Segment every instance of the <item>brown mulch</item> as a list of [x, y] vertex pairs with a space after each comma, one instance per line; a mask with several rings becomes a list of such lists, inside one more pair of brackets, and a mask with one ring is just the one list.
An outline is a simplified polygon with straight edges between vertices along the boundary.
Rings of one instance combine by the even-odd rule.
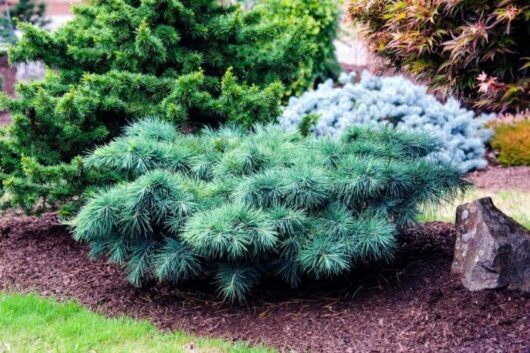
[[530, 167], [521, 166], [519, 167], [510, 167], [494, 166], [490, 165], [485, 169], [473, 172], [467, 175], [467, 179], [473, 183], [477, 188], [494, 191], [503, 190], [501, 189], [530, 191]]
[[451, 224], [437, 223], [414, 227], [401, 236], [402, 245], [392, 265], [381, 264], [356, 271], [346, 280], [316, 284], [307, 283], [303, 289], [290, 290], [277, 283], [264, 284], [245, 305], [230, 306], [219, 301], [209, 287], [176, 290], [162, 285], [137, 290], [127, 283], [120, 268], [102, 261], [91, 261], [86, 257], [87, 248], [73, 241], [64, 227], [59, 225], [53, 213], [40, 218], [20, 217], [0, 218], [0, 290], [34, 292], [63, 299], [74, 299], [92, 309], [110, 315], [126, 315], [137, 318], [147, 318], [163, 329], [182, 329], [196, 334], [265, 343], [286, 352], [292, 347], [297, 352], [423, 352], [463, 352], [475, 353], [482, 352], [527, 353], [530, 348], [530, 296], [510, 291], [488, 291], [472, 293], [463, 288], [457, 279], [449, 274], [455, 232]]

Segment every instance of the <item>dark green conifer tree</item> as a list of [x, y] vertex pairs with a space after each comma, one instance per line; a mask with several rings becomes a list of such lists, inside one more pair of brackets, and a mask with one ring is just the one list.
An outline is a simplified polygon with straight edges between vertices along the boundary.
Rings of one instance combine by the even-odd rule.
[[280, 100], [285, 94], [308, 86], [318, 77], [312, 70], [318, 70], [317, 65], [307, 65], [317, 57], [318, 47], [308, 33], [314, 29], [315, 17], [298, 15], [295, 22], [292, 17], [275, 16], [271, 8], [242, 12], [238, 6], [222, 6], [218, 0], [96, 0], [74, 7], [74, 19], [52, 34], [27, 23], [21, 26], [25, 34], [9, 52], [11, 63], [41, 60], [51, 69], [43, 80], [18, 85], [16, 100], [4, 96], [0, 103], [12, 113], [13, 125], [0, 132], [0, 178], [4, 192], [8, 193], [9, 206], [17, 204], [29, 209], [39, 199], [51, 203], [77, 194], [85, 187], [87, 174], [81, 163], [71, 163], [73, 158], [116, 135], [125, 123], [146, 115], [158, 115], [166, 120], [193, 126], [216, 125], [222, 122], [236, 123], [248, 127], [254, 123], [274, 120], [278, 114]]
[[304, 23], [303, 27], [309, 29], [301, 33], [304, 42], [314, 43], [316, 50], [313, 56], [309, 56], [305, 60], [300, 62], [297, 79], [291, 87], [291, 93], [298, 95], [302, 93], [315, 82], [322, 82], [329, 78], [337, 78], [341, 71], [340, 66], [335, 55], [335, 48], [333, 44], [338, 29], [339, 9], [340, 0], [261, 0], [256, 2], [254, 9], [263, 12], [263, 17], [274, 18], [277, 22], [285, 24], [287, 22], [291, 26], [296, 26]]

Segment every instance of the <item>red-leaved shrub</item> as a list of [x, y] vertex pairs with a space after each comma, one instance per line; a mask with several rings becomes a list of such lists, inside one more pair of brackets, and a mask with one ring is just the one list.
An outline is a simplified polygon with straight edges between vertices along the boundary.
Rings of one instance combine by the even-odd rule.
[[390, 60], [392, 64], [411, 72], [420, 79], [430, 83], [431, 87], [439, 92], [456, 95], [471, 106], [482, 110], [499, 111], [520, 111], [530, 106], [530, 2], [526, 0], [353, 0], [349, 11], [353, 19], [363, 24], [372, 46], [377, 53]]

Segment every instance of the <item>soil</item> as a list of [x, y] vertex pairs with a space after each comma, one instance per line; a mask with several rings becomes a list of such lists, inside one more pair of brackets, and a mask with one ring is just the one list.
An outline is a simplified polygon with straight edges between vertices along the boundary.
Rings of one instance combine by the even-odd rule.
[[432, 223], [412, 228], [401, 235], [401, 246], [392, 264], [379, 264], [359, 269], [346, 279], [321, 283], [306, 283], [303, 288], [292, 290], [274, 282], [264, 285], [244, 304], [231, 306], [218, 300], [211, 289], [194, 283], [178, 290], [160, 284], [141, 289], [134, 288], [125, 281], [121, 268], [101, 260], [92, 261], [87, 258], [87, 248], [72, 240], [66, 228], [59, 224], [54, 214], [47, 214], [39, 218], [20, 216], [0, 218], [0, 290], [38, 293], [66, 300], [73, 299], [94, 310], [111, 316], [120, 315], [148, 319], [163, 329], [182, 330], [206, 336], [220, 336], [230, 340], [243, 340], [275, 346], [281, 351], [359, 353], [374, 352], [435, 352], [484, 353], [488, 352], [527, 353], [530, 349], [530, 295], [507, 291], [468, 292], [450, 272], [455, 233], [452, 224]]
[[494, 166], [490, 165], [485, 169], [473, 172], [467, 175], [467, 179], [473, 183], [477, 188], [495, 191], [504, 189], [509, 190], [521, 190], [530, 192], [530, 167], [521, 166], [519, 167], [508, 167]]

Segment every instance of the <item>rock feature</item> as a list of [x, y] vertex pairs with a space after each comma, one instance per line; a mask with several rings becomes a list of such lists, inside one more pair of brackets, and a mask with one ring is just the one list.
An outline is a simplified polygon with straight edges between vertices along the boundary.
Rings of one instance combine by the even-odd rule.
[[471, 291], [500, 288], [518, 289], [530, 293], [530, 232], [495, 207], [491, 198], [487, 197], [457, 207], [456, 222], [457, 238], [455, 248], [454, 258], [451, 272], [460, 274], [463, 285]]

